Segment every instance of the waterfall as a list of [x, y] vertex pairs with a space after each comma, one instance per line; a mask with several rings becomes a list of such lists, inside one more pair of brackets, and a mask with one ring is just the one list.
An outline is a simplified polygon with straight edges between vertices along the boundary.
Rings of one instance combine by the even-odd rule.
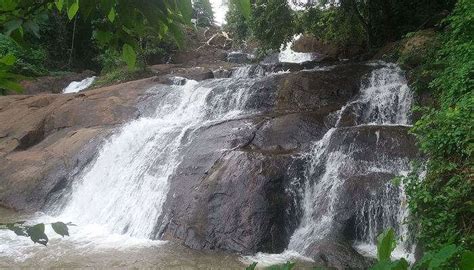
[[[302, 201], [303, 215], [300, 225], [291, 238], [288, 249], [304, 254], [311, 244], [327, 236], [334, 222], [335, 214], [334, 208], [340, 195], [340, 188], [346, 179], [344, 178], [345, 172], [355, 172], [359, 175], [365, 175], [376, 172], [382, 172], [397, 175], [405, 173], [409, 170], [409, 160], [389, 161], [382, 155], [378, 155], [377, 162], [368, 163], [358, 160], [354, 160], [351, 154], [357, 151], [354, 146], [341, 146], [337, 149], [328, 150], [328, 148], [345, 112], [350, 111], [356, 115], [355, 126], [374, 125], [409, 125], [410, 111], [413, 98], [401, 71], [397, 66], [386, 64], [384, 67], [374, 70], [367, 80], [362, 81], [360, 94], [356, 99], [350, 102], [337, 113], [336, 127], [329, 130], [321, 140], [315, 143], [309, 154], [309, 160], [304, 182], [304, 192]], [[376, 236], [389, 227], [393, 227], [404, 239], [408, 238], [406, 229], [400, 226], [406, 214], [403, 189], [388, 184], [382, 195], [357, 206], [360, 210], [357, 217], [358, 229], [361, 233], [358, 240], [367, 244], [375, 244]]]
[[280, 48], [280, 52], [278, 56], [278, 58], [279, 62], [296, 63], [303, 63], [309, 61], [315, 60], [319, 55], [315, 53], [305, 53], [297, 52], [293, 51], [292, 47], [294, 42], [301, 38], [303, 36], [300, 34], [294, 36], [291, 41], [284, 45]]
[[173, 174], [181, 159], [180, 151], [186, 143], [190, 143], [193, 131], [212, 122], [231, 119], [251, 110], [245, 107], [253, 79], [236, 78], [211, 80], [198, 83], [188, 79], [184, 85], [159, 86], [149, 91], [162, 91], [166, 94], [158, 101], [154, 115], [136, 120], [126, 125], [103, 146], [95, 161], [77, 179], [70, 195], [60, 210], [60, 220], [70, 220], [80, 224], [100, 224], [112, 232], [142, 238], [151, 238], [157, 220], [162, 212], [162, 206], [166, 199], [169, 187], [168, 179]]
[[[342, 188], [347, 180], [347, 175], [359, 175], [366, 176], [376, 173], [392, 175], [402, 175], [408, 173], [410, 166], [409, 160], [404, 158], [397, 159], [378, 153], [374, 153], [374, 160], [367, 161], [354, 157], [360, 152], [364, 153], [365, 149], [358, 149], [356, 144], [338, 145], [333, 141], [351, 129], [357, 129], [373, 126], [406, 126], [410, 124], [411, 109], [413, 101], [413, 97], [403, 73], [399, 67], [393, 64], [381, 63], [373, 63], [379, 67], [372, 71], [368, 77], [362, 80], [359, 95], [329, 117], [335, 123], [320, 140], [314, 143], [310, 150], [301, 157], [307, 161], [302, 190], [298, 188], [302, 216], [298, 227], [291, 236], [287, 249], [281, 254], [269, 254], [259, 253], [254, 256], [245, 257], [245, 261], [257, 261], [262, 265], [269, 265], [283, 263], [289, 260], [312, 260], [301, 256], [310, 256], [312, 244], [330, 237], [334, 227], [338, 226], [336, 219], [336, 208], [343, 195]], [[369, 199], [355, 205], [356, 213], [354, 247], [361, 253], [368, 256], [374, 256], [376, 251], [376, 237], [384, 230], [390, 227], [394, 228], [397, 234], [402, 240], [396, 251], [397, 255], [406, 257], [412, 253], [412, 247], [407, 226], [402, 223], [408, 214], [405, 195], [403, 187], [385, 183], [381, 192], [368, 194]], [[380, 134], [377, 130], [376, 134], [378, 144]], [[414, 258], [410, 255], [408, 259]]]
[[85, 78], [84, 80], [80, 81], [74, 81], [69, 84], [63, 91], [64, 94], [71, 93], [76, 93], [86, 89], [90, 87], [94, 82], [96, 78], [97, 77], [93, 76], [91, 77]]

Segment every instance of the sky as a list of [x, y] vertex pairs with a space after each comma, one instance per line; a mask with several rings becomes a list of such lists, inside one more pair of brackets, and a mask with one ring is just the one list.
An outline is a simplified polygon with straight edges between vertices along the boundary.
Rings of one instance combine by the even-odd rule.
[[215, 22], [217, 25], [221, 25], [225, 23], [225, 16], [228, 10], [228, 0], [210, 0], [211, 4], [213, 8]]

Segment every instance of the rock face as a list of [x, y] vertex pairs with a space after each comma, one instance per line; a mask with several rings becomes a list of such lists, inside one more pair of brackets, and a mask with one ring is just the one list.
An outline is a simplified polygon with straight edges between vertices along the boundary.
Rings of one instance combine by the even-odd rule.
[[[301, 191], [308, 161], [304, 154], [334, 126], [334, 113], [359, 94], [360, 80], [374, 69], [373, 65], [347, 64], [321, 69], [306, 70], [266, 77], [249, 86], [258, 89], [245, 103], [245, 110], [259, 109], [259, 113], [246, 117], [218, 122], [205, 126], [184, 137], [182, 160], [169, 181], [170, 187], [161, 215], [156, 222], [154, 237], [178, 242], [195, 249], [223, 250], [251, 254], [257, 252], [279, 253], [286, 248], [303, 215], [301, 207]], [[59, 196], [66, 191], [74, 176], [93, 158], [104, 138], [120, 125], [141, 115], [149, 114], [154, 100], [161, 98], [145, 91], [157, 82], [154, 78], [72, 95], [13, 96], [0, 98], [0, 204], [19, 210], [39, 210], [47, 200]], [[355, 126], [349, 118], [335, 133], [327, 145], [328, 153], [345, 153], [347, 157], [356, 161], [352, 167], [345, 167], [338, 173], [347, 179], [341, 187], [342, 192], [335, 205], [335, 224], [326, 238], [313, 244], [305, 252], [321, 265], [343, 269], [351, 268], [364, 269], [372, 262], [357, 253], [350, 245], [356, 236], [354, 220], [357, 214], [353, 204], [364, 199], [382, 186], [394, 176], [384, 172], [367, 174], [358, 169], [369, 163], [375, 164], [383, 158], [388, 162], [417, 156], [413, 138], [409, 135], [405, 126]], [[209, 77], [214, 74], [207, 69], [203, 69], [193, 75]], [[155, 67], [157, 74], [171, 67]]]
[[141, 114], [136, 105], [138, 100], [147, 98], [146, 90], [156, 83], [150, 79], [138, 81], [77, 94], [24, 96], [10, 96], [0, 97], [0, 173], [0, 204], [14, 209], [35, 211], [42, 207], [50, 194], [65, 187], [70, 176], [76, 173], [95, 156], [103, 140], [113, 129], [121, 124], [137, 117]]

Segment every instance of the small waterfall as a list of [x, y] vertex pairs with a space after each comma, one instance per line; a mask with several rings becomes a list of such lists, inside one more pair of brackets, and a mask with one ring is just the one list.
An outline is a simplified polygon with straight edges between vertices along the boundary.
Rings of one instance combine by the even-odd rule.
[[90, 87], [94, 82], [96, 78], [94, 75], [93, 77], [89, 77], [81, 81], [74, 81], [69, 84], [63, 91], [64, 94], [71, 93], [76, 93], [86, 89]]
[[[355, 115], [355, 122], [351, 126], [359, 127], [370, 125], [409, 125], [412, 96], [401, 71], [397, 66], [388, 64], [373, 71], [367, 79], [363, 81], [359, 96], [341, 109], [336, 115], [336, 127], [329, 130], [320, 141], [316, 142], [307, 156], [308, 164], [304, 181], [304, 191], [301, 202], [303, 213], [300, 225], [291, 238], [288, 249], [304, 254], [309, 247], [320, 239], [327, 237], [334, 225], [335, 215], [334, 209], [340, 197], [341, 187], [346, 180], [345, 174], [368, 175], [372, 173], [386, 173], [396, 175], [402, 174], [409, 170], [409, 160], [399, 160], [395, 162], [391, 159], [375, 152], [377, 162], [369, 162], [353, 159], [352, 154], [360, 150], [353, 146], [340, 146], [336, 149], [328, 149], [341, 124], [342, 117], [349, 112]], [[400, 225], [407, 214], [405, 204], [404, 193], [402, 188], [388, 184], [382, 194], [375, 194], [361, 205], [357, 205], [359, 212], [357, 219], [358, 241], [372, 245], [375, 244], [376, 236], [389, 227], [394, 227], [399, 235], [406, 239], [408, 233], [405, 227]]]
[[181, 160], [180, 151], [185, 144], [190, 142], [193, 131], [211, 122], [230, 119], [253, 109], [245, 107], [249, 94], [252, 79], [231, 78], [214, 80], [198, 83], [188, 79], [184, 85], [160, 86], [149, 91], [163, 91], [167, 93], [155, 104], [157, 109], [153, 116], [139, 119], [126, 125], [104, 145], [97, 158], [78, 178], [66, 203], [60, 208], [60, 220], [69, 220], [79, 224], [98, 224], [104, 226], [111, 232], [142, 238], [153, 238], [153, 230], [162, 211], [162, 206], [166, 199], [169, 187], [168, 179], [174, 172]]
[[303, 63], [309, 61], [315, 60], [318, 56], [317, 54], [313, 53], [302, 53], [293, 51], [292, 46], [295, 41], [302, 37], [302, 35], [301, 34], [293, 36], [293, 39], [284, 46], [281, 47], [279, 55], [279, 62], [294, 63]]
[[401, 69], [397, 66], [393, 64], [385, 64], [384, 67], [374, 70], [368, 78], [362, 81], [360, 96], [355, 100], [345, 105], [338, 113], [339, 120], [335, 126], [339, 126], [341, 117], [348, 113], [351, 113], [356, 116], [356, 125], [367, 124], [388, 125], [392, 124], [401, 125], [408, 125], [410, 120], [413, 95], [407, 84], [406, 80]]

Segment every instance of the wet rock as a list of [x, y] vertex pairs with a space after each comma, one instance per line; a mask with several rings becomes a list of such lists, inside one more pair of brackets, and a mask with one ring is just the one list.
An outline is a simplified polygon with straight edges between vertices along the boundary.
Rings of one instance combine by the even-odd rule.
[[31, 80], [26, 80], [21, 82], [23, 89], [22, 94], [33, 95], [44, 93], [62, 93], [63, 89], [67, 87], [71, 82], [76, 81], [81, 81], [85, 79], [94, 75], [94, 71], [87, 71], [87, 70], [81, 73], [67, 73], [55, 76], [47, 76], [35, 78]]
[[2, 160], [0, 164], [0, 204], [10, 208], [35, 211], [41, 208], [50, 194], [74, 174], [81, 170], [96, 154], [103, 139], [109, 135], [113, 129], [126, 122], [137, 117], [140, 113], [136, 107], [137, 101], [147, 97], [147, 90], [155, 83], [150, 79], [142, 80], [76, 94], [24, 96], [12, 96], [0, 97], [0, 156]]
[[277, 109], [283, 111], [320, 111], [327, 112], [339, 110], [344, 105], [359, 92], [360, 84], [360, 78], [371, 70], [370, 66], [363, 65], [351, 64], [312, 70], [292, 73], [284, 77], [280, 83], [277, 100]]
[[249, 63], [254, 57], [246, 53], [240, 52], [232, 52], [227, 55], [227, 60], [228, 62], [241, 64], [245, 63]]
[[327, 239], [311, 246], [308, 252], [314, 260], [315, 265], [326, 267], [330, 269], [336, 269], [340, 270], [349, 269], [367, 269], [375, 263], [373, 259], [364, 257], [358, 253], [351, 245], [349, 242], [342, 240], [331, 239]]

